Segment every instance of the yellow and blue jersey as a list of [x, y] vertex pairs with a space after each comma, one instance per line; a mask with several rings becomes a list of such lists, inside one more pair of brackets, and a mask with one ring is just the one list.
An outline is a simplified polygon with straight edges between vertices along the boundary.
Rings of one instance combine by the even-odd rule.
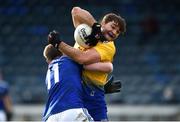
[[[89, 113], [95, 121], [104, 121], [108, 120], [107, 113], [107, 109], [105, 99], [103, 86], [104, 86], [107, 80], [108, 73], [106, 73], [95, 71], [89, 71], [84, 69], [83, 72], [83, 80], [84, 82], [83, 87], [84, 95], [83, 100], [85, 108], [87, 108]], [[94, 48], [99, 54], [101, 59], [99, 60], [102, 62], [112, 62], [113, 60], [114, 55], [116, 51], [114, 44], [114, 42], [110, 42], [106, 43], [98, 42], [99, 43], [95, 46], [91, 48]], [[82, 50], [88, 50], [81, 47], [76, 43], [74, 47], [79, 49]]]

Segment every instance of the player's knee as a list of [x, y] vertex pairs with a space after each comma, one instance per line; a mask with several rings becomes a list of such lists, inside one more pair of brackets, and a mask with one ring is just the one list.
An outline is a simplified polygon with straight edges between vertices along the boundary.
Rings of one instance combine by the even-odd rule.
[[72, 11], [71, 12], [72, 15], [74, 15], [78, 14], [81, 9], [80, 7], [73, 7]]

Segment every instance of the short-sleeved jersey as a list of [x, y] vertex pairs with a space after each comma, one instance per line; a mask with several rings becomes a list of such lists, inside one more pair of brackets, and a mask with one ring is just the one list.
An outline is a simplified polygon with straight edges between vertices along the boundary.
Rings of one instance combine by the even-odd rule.
[[9, 92], [9, 85], [3, 81], [1, 82], [0, 83], [0, 110], [5, 110], [5, 107], [3, 101], [3, 97], [5, 97]]
[[46, 78], [46, 84], [48, 92], [48, 99], [46, 105], [46, 107], [44, 113], [43, 120], [45, 120], [51, 115], [70, 109], [77, 108], [84, 108], [83, 102], [82, 99], [82, 85], [81, 80], [82, 82], [81, 76], [82, 66], [78, 64], [66, 56], [63, 56], [54, 60], [49, 64], [47, 73]]
[[[113, 60], [113, 58], [115, 54], [116, 48], [115, 50], [114, 42], [109, 42], [101, 43], [103, 42], [98, 42], [98, 44], [97, 45], [93, 47], [100, 55], [101, 58], [101, 62], [112, 62]], [[107, 79], [108, 73], [104, 73], [96, 71], [93, 71], [83, 70], [83, 77], [92, 81], [94, 81], [94, 84], [98, 85], [102, 85], [101, 86], [105, 84], [107, 82], [105, 82]], [[84, 50], [85, 49], [81, 47], [76, 43], [74, 47], [77, 48], [82, 49], [80, 50]]]

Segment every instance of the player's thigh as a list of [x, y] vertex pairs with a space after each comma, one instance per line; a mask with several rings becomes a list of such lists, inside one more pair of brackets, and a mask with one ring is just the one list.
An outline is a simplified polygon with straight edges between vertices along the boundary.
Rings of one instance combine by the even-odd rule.
[[60, 113], [55, 114], [49, 117], [47, 121], [45, 122], [50, 122], [54, 121], [52, 122], [67, 121], [81, 121], [86, 122], [93, 121], [92, 117], [89, 115], [86, 109], [79, 108], [77, 109], [71, 109], [64, 111]]

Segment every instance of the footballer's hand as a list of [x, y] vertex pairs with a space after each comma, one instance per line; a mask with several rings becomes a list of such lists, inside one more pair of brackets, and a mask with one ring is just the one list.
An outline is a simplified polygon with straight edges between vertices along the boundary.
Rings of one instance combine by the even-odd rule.
[[58, 32], [54, 30], [55, 31], [50, 32], [48, 35], [48, 44], [52, 44], [55, 48], [58, 48], [59, 44], [61, 43], [60, 36], [59, 32]]
[[112, 75], [108, 80], [104, 87], [105, 93], [106, 94], [108, 94], [120, 92], [121, 86], [121, 81], [119, 80], [115, 80], [114, 82], [114, 78]]
[[86, 37], [85, 36], [86, 42], [86, 44], [90, 46], [94, 46], [99, 42], [97, 41], [102, 41], [102, 42], [107, 40], [105, 38], [101, 31], [101, 25], [98, 23], [94, 23], [92, 27], [92, 31], [90, 35]]

